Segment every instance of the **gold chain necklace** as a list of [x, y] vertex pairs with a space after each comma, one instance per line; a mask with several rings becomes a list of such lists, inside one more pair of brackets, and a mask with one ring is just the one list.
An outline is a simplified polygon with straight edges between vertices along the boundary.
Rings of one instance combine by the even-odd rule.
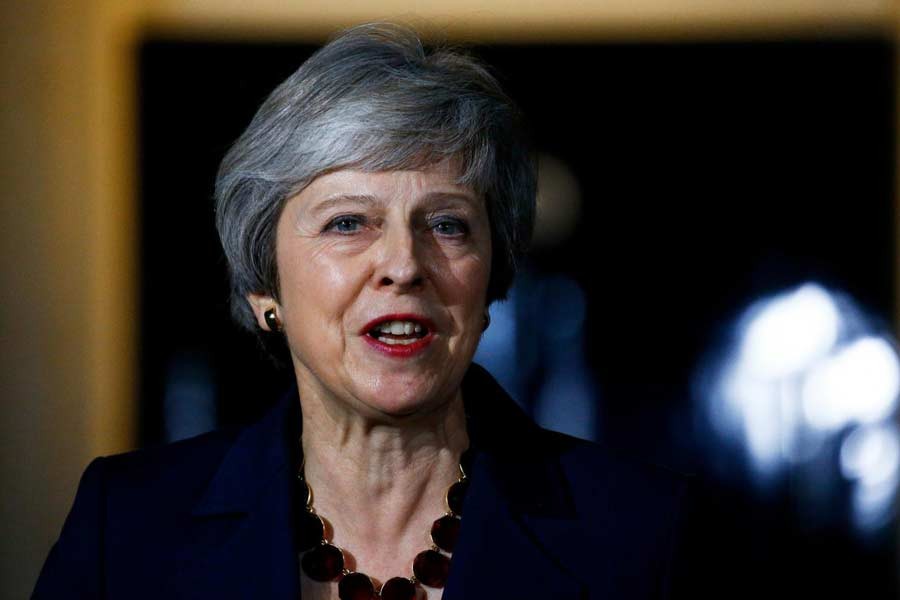
[[459, 534], [464, 497], [468, 487], [468, 480], [460, 462], [458, 479], [446, 491], [447, 512], [433, 522], [430, 534], [433, 543], [432, 547], [421, 552], [414, 558], [411, 577], [394, 577], [386, 581], [377, 592], [371, 577], [361, 572], [350, 571], [346, 568], [342, 550], [326, 539], [323, 518], [313, 509], [313, 492], [304, 475], [304, 460], [301, 461], [296, 480], [296, 502], [303, 507], [296, 520], [295, 530], [298, 552], [302, 554], [301, 567], [311, 579], [321, 582], [339, 580], [338, 590], [340, 600], [414, 600], [418, 593], [418, 583], [439, 589], [445, 585], [449, 572], [450, 558], [440, 550], [452, 553]]

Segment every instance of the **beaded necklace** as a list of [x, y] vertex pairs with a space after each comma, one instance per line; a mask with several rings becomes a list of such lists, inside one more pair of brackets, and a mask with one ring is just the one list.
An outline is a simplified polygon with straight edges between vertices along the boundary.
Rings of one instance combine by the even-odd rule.
[[419, 592], [418, 583], [435, 588], [443, 588], [449, 575], [450, 558], [439, 551], [452, 553], [458, 537], [464, 498], [468, 487], [468, 481], [461, 463], [459, 467], [459, 476], [446, 492], [447, 512], [433, 522], [430, 534], [433, 543], [432, 547], [421, 552], [414, 558], [411, 577], [394, 577], [387, 580], [377, 592], [372, 579], [364, 573], [351, 571], [346, 568], [342, 550], [326, 539], [323, 520], [313, 509], [313, 492], [304, 475], [304, 460], [301, 464], [296, 477], [296, 496], [298, 504], [304, 508], [299, 514], [296, 524], [296, 537], [303, 571], [313, 580], [323, 582], [339, 580], [338, 591], [340, 600], [414, 600]]

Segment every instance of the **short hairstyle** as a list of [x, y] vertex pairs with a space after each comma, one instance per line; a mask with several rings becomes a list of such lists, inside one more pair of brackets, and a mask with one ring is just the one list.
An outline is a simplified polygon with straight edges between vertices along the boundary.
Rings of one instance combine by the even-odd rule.
[[469, 55], [447, 47], [427, 49], [414, 31], [394, 24], [365, 24], [342, 32], [316, 52], [272, 92], [222, 161], [215, 184], [216, 224], [230, 271], [232, 315], [241, 326], [257, 332], [256, 320], [246, 298], [251, 292], [279, 296], [279, 282], [275, 253], [277, 224], [285, 202], [320, 175], [342, 168], [376, 171], [424, 168], [452, 157], [460, 166], [458, 183], [467, 185], [484, 198], [490, 222], [493, 256], [486, 301], [504, 299], [512, 282], [517, 264], [530, 241], [535, 217], [536, 175], [534, 156], [518, 110], [485, 67]]

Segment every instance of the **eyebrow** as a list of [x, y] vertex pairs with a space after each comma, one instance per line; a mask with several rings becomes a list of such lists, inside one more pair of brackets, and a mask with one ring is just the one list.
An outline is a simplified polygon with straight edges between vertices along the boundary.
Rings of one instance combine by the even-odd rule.
[[310, 211], [315, 215], [319, 214], [337, 205], [348, 203], [359, 203], [367, 205], [374, 205], [379, 203], [375, 196], [364, 194], [339, 194], [328, 198], [316, 204]]
[[[311, 214], [316, 215], [321, 214], [338, 205], [353, 203], [357, 203], [369, 206], [381, 204], [382, 200], [376, 196], [365, 194], [348, 194], [338, 194], [325, 199], [318, 203], [311, 209]], [[431, 202], [443, 200], [454, 200], [461, 201], [468, 204], [476, 205], [478, 201], [477, 197], [470, 193], [451, 191], [435, 191], [426, 194], [421, 200], [425, 202]]]
[[424, 196], [423, 200], [427, 201], [444, 200], [460, 200], [468, 204], [477, 205], [479, 201], [478, 197], [474, 194], [462, 192], [451, 192], [437, 191], [429, 193]]

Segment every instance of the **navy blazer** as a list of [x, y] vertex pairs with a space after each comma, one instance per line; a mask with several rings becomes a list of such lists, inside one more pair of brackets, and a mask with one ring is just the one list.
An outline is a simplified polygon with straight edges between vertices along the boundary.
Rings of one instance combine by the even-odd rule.
[[[241, 430], [215, 432], [165, 446], [94, 460], [84, 473], [71, 511], [37, 581], [33, 598], [103, 598], [128, 600], [181, 598], [242, 599], [295, 599], [299, 597], [298, 561], [292, 534], [292, 487], [295, 469], [300, 404], [294, 391], [257, 423]], [[474, 364], [462, 382], [471, 445], [470, 486], [463, 513], [462, 526], [443, 600], [532, 599], [645, 599], [670, 598], [677, 533], [684, 508], [685, 478], [668, 471], [621, 458], [598, 445], [538, 428], [483, 369]]]

